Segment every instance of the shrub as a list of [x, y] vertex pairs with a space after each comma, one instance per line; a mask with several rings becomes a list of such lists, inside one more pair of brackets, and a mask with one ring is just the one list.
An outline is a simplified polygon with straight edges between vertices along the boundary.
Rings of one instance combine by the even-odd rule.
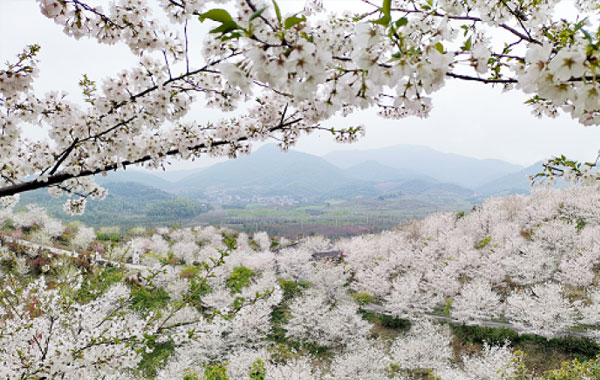
[[153, 311], [161, 309], [165, 307], [170, 299], [168, 293], [162, 288], [149, 289], [145, 287], [135, 285], [133, 290], [131, 292], [131, 306], [134, 310], [143, 312], [152, 310]]
[[142, 358], [138, 365], [138, 369], [143, 376], [147, 378], [155, 378], [157, 374], [157, 370], [166, 364], [169, 358], [175, 350], [175, 345], [171, 342], [156, 343], [152, 341], [148, 345], [153, 348], [151, 351], [143, 353]]
[[248, 268], [243, 266], [239, 266], [234, 269], [226, 280], [226, 285], [230, 290], [232, 295], [241, 292], [241, 289], [250, 285], [251, 278], [255, 275], [254, 271]]
[[491, 241], [492, 240], [491, 236], [488, 236], [476, 243], [475, 248], [478, 249], [482, 249], [488, 245]]

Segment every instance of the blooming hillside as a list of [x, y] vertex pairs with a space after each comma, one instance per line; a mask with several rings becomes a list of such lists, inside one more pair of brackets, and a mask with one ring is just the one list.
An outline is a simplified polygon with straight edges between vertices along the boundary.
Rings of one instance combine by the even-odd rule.
[[[75, 224], [64, 225], [34, 207], [23, 213], [3, 212], [0, 283], [0, 377], [7, 379], [233, 379], [300, 379], [304, 380], [379, 379], [531, 379], [600, 379], [600, 363], [593, 358], [600, 352], [594, 342], [600, 342], [600, 190], [595, 187], [578, 187], [564, 190], [538, 189], [531, 195], [492, 199], [467, 214], [439, 213], [390, 231], [331, 242], [318, 236], [294, 243], [272, 239], [262, 232], [249, 236], [214, 227], [146, 230], [141, 228], [131, 229], [124, 239], [118, 231], [105, 228], [97, 231]], [[587, 363], [569, 362], [545, 374], [529, 365], [517, 342], [529, 339]], [[458, 341], [469, 331], [497, 332], [467, 343]], [[318, 260], [314, 252], [343, 251], [342, 259]]]

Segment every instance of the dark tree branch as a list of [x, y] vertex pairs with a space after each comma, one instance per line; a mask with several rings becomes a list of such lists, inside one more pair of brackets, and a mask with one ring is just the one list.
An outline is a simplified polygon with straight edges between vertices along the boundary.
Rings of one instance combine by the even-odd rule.
[[[61, 184], [63, 182], [70, 179], [85, 177], [94, 175], [109, 171], [115, 171], [120, 168], [124, 169], [128, 166], [144, 163], [153, 160], [156, 156], [146, 155], [134, 160], [126, 160], [96, 168], [83, 170], [77, 174], [73, 174], [65, 172], [61, 172], [48, 176], [46, 181], [34, 179], [11, 185], [0, 188], [0, 197], [15, 195], [24, 192]], [[202, 143], [186, 149], [196, 152], [216, 146], [222, 146], [249, 140], [249, 136], [244, 136], [234, 141], [224, 140], [214, 141], [210, 143]], [[301, 121], [303, 119], [299, 118], [287, 122], [281, 123], [271, 128], [268, 132], [274, 132], [286, 129], [288, 127]], [[162, 157], [174, 156], [181, 153], [179, 149], [171, 149], [159, 155]]]
[[79, 140], [80, 139], [76, 138], [75, 139], [71, 145], [61, 153], [58, 157], [58, 159], [53, 168], [50, 170], [49, 174], [52, 175], [57, 171], [60, 166], [69, 155], [74, 149], [79, 141]]
[[519, 82], [515, 79], [509, 78], [511, 79], [489, 79], [458, 74], [457, 74], [449, 72], [445, 74], [452, 78], [470, 81], [483, 82], [481, 83], [492, 84], [508, 84], [517, 83]]

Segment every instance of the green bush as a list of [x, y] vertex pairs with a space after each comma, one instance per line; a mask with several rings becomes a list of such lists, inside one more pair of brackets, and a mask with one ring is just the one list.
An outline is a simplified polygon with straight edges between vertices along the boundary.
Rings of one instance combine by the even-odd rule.
[[374, 297], [373, 297], [369, 294], [365, 292], [360, 292], [362, 293], [357, 293], [351, 294], [351, 295], [354, 300], [359, 306], [363, 306], [369, 304], [374, 303], [375, 301]]
[[225, 365], [217, 364], [218, 365], [209, 366], [205, 367], [203, 380], [232, 380], [228, 377], [227, 373], [227, 370]]
[[513, 330], [506, 328], [496, 328], [484, 326], [451, 325], [452, 329], [455, 336], [463, 343], [480, 343], [487, 342], [493, 345], [502, 345], [507, 340], [514, 344], [519, 342], [520, 338], [518, 333]]
[[166, 342], [154, 344], [152, 341], [150, 345], [152, 349], [150, 352], [144, 352], [142, 355], [142, 359], [138, 365], [138, 369], [143, 376], [147, 378], [155, 378], [157, 374], [157, 370], [166, 364], [169, 358], [175, 350], [175, 345], [171, 342]]
[[359, 313], [361, 314], [362, 318], [374, 324], [387, 328], [403, 331], [407, 331], [411, 328], [411, 323], [409, 320], [396, 317], [385, 314], [381, 314], [369, 311], [363, 309], [359, 309]]
[[106, 292], [111, 286], [119, 282], [123, 279], [123, 275], [119, 269], [113, 267], [104, 269], [100, 267], [96, 267], [94, 272], [89, 274], [75, 294], [74, 297], [79, 303], [87, 303], [95, 299]]
[[230, 290], [232, 295], [241, 292], [241, 289], [250, 285], [251, 279], [256, 273], [252, 270], [244, 266], [241, 266], [234, 268], [234, 269], [226, 280], [226, 285]]
[[249, 375], [250, 380], [265, 380], [266, 378], [266, 367], [264, 362], [263, 362], [260, 358], [253, 362], [251, 371]]
[[[540, 377], [536, 377], [536, 379], [543, 380], [593, 380], [600, 379], [600, 356], [586, 361], [581, 362], [577, 360], [568, 361], [561, 363], [560, 368], [547, 371]], [[527, 354], [517, 350], [515, 358], [511, 360], [516, 370], [509, 375], [503, 372], [503, 380], [528, 380], [533, 378], [531, 369], [525, 364], [527, 356]]]
[[476, 243], [475, 248], [478, 249], [482, 249], [488, 245], [491, 241], [492, 240], [491, 236], [489, 236], [485, 238]]
[[0, 229], [3, 230], [7, 230], [11, 231], [16, 229], [16, 228], [12, 220], [9, 219], [4, 223]]
[[165, 308], [170, 299], [168, 293], [162, 288], [148, 289], [145, 287], [136, 285], [131, 292], [131, 309], [142, 312], [147, 311], [156, 311]]
[[600, 379], [600, 355], [597, 358], [583, 362], [583, 363], [577, 360], [573, 360], [568, 362], [564, 362], [559, 369], [548, 371], [544, 374], [543, 380], [583, 380]]
[[283, 291], [283, 300], [287, 301], [288, 300], [297, 296], [301, 295], [302, 291], [310, 286], [310, 283], [305, 281], [296, 281], [283, 279], [279, 279], [278, 282]]
[[493, 345], [499, 345], [508, 340], [514, 346], [519, 346], [528, 343], [534, 344], [545, 350], [556, 350], [564, 353], [581, 360], [586, 360], [594, 358], [600, 354], [600, 347], [593, 340], [584, 337], [568, 336], [557, 338], [548, 339], [541, 336], [530, 334], [520, 334], [508, 328], [499, 328], [480, 326], [452, 325], [452, 329], [455, 336], [464, 343], [480, 343], [487, 342]]
[[583, 337], [567, 336], [565, 337], [549, 339], [548, 345], [553, 348], [557, 349], [570, 354], [575, 357], [581, 360], [591, 359], [600, 355], [600, 347], [593, 340]]
[[116, 227], [103, 227], [99, 229], [96, 233], [96, 236], [98, 240], [102, 241], [106, 241], [117, 242], [121, 241], [122, 237], [120, 232], [120, 228], [115, 226]]

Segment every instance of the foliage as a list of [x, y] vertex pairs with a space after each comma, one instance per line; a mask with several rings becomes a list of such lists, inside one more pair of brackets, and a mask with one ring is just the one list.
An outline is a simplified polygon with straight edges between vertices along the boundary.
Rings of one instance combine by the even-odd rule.
[[387, 328], [395, 329], [401, 331], [405, 331], [409, 330], [411, 326], [411, 322], [409, 320], [395, 317], [387, 314], [382, 314], [364, 310], [365, 309], [358, 309], [364, 319], [370, 322], [381, 326]]
[[184, 198], [176, 198], [174, 199], [152, 203], [146, 206], [145, 213], [149, 216], [155, 217], [157, 216], [169, 218], [184, 218], [196, 216], [198, 214], [207, 210], [206, 206], [198, 202]]
[[103, 294], [112, 286], [123, 280], [123, 274], [118, 268], [107, 268], [95, 267], [91, 274], [84, 280], [80, 288], [76, 292], [74, 297], [78, 302], [85, 303], [92, 301]]
[[217, 364], [218, 365], [209, 366], [205, 367], [203, 380], [230, 380], [230, 379], [227, 374], [227, 370], [225, 366]]
[[142, 286], [134, 285], [131, 294], [131, 305], [132, 309], [142, 312], [157, 311], [166, 307], [170, 298], [167, 292], [162, 288], [152, 289]]
[[600, 357], [583, 362], [579, 362], [578, 360], [574, 360], [562, 363], [561, 368], [555, 370], [549, 371], [544, 374], [544, 380], [583, 380], [600, 378]]
[[491, 237], [489, 236], [485, 238], [476, 243], [475, 248], [478, 249], [482, 249], [488, 245], [491, 241]]
[[289, 300], [293, 298], [302, 294], [302, 290], [308, 288], [310, 285], [310, 283], [303, 281], [296, 281], [284, 279], [279, 279], [278, 282], [281, 287], [283, 291], [283, 300]]
[[249, 376], [251, 380], [266, 380], [266, 369], [265, 364], [261, 359], [257, 359], [256, 361], [252, 363], [252, 369]]
[[[600, 203], [600, 193], [594, 188], [576, 188], [560, 190], [538, 189], [531, 195], [492, 199], [458, 219], [453, 212], [436, 214], [391, 231], [332, 241], [315, 235], [293, 243], [282, 241], [280, 250], [268, 251], [269, 239], [265, 234], [252, 235], [261, 250], [251, 249], [248, 235], [217, 227], [161, 228], [125, 237], [100, 253], [62, 251], [50, 246], [33, 246], [25, 233], [0, 247], [0, 353], [2, 378], [63, 378], [67, 380], [86, 378], [136, 378], [178, 379], [299, 378], [311, 380], [334, 379], [382, 379], [389, 374], [420, 379], [500, 379], [540, 380], [545, 376], [564, 377], [595, 374], [599, 352], [597, 341], [600, 291], [597, 285], [600, 215], [595, 205]], [[17, 228], [44, 230], [51, 245], [58, 241], [66, 229], [35, 208], [21, 214], [9, 215]], [[343, 263], [313, 260], [313, 253], [331, 249], [345, 252]], [[494, 250], [478, 250], [472, 242], [489, 235], [494, 242]], [[575, 331], [589, 337], [557, 336]], [[455, 324], [437, 323], [435, 319], [459, 321]], [[520, 233], [527, 228], [533, 232], [525, 239]], [[494, 320], [504, 328], [487, 327]], [[585, 220], [580, 230], [573, 221]], [[514, 350], [530, 352], [527, 358]]]
[[138, 366], [138, 368], [142, 375], [147, 378], [155, 378], [157, 373], [157, 369], [164, 366], [167, 362], [169, 358], [175, 351], [175, 347], [172, 342], [155, 343], [154, 341], [149, 346], [150, 352], [144, 352]]
[[375, 302], [375, 298], [369, 294], [365, 292], [361, 292], [363, 293], [355, 293], [351, 295], [354, 300], [359, 304], [357, 305], [363, 306], [369, 304], [371, 304]]
[[256, 273], [249, 268], [242, 266], [235, 268], [230, 274], [226, 281], [226, 285], [230, 290], [232, 294], [240, 293], [243, 288], [249, 286], [252, 278]]
[[582, 360], [587, 360], [595, 358], [600, 352], [600, 347], [591, 339], [583, 337], [569, 336], [549, 339], [541, 336], [529, 334], [520, 334], [511, 329], [483, 326], [452, 325], [452, 329], [455, 336], [460, 340], [467, 343], [482, 343], [486, 342], [493, 345], [500, 345], [507, 342], [516, 347], [523, 347], [528, 343], [532, 343], [538, 346], [544, 350], [554, 350], [566, 353], [575, 358]]

